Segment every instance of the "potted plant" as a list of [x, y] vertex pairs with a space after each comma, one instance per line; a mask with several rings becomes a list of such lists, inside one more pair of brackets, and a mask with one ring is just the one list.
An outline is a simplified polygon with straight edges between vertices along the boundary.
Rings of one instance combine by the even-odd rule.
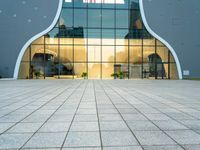
[[119, 74], [115, 72], [116, 73], [112, 73], [111, 76], [111, 77], [115, 77], [113, 78], [115, 79], [119, 78]]
[[85, 72], [83, 72], [81, 76], [85, 79], [87, 79], [88, 74]]
[[39, 79], [40, 75], [41, 77], [41, 72], [39, 71], [35, 71], [34, 73], [36, 77], [36, 79]]
[[119, 78], [122, 79], [124, 78], [124, 73], [123, 72], [119, 72]]

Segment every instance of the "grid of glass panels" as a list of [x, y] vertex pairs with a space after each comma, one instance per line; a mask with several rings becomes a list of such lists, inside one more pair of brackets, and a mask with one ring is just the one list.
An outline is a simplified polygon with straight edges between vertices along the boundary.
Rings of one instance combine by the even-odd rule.
[[69, 0], [64, 3], [60, 18], [57, 24], [51, 32], [33, 42], [29, 47], [24, 55], [20, 69], [19, 78], [68, 78], [72, 79], [77, 78], [82, 78], [83, 73], [87, 73], [87, 78], [92, 79], [106, 79], [117, 78], [132, 79], [136, 78], [163, 79], [177, 79], [177, 71], [175, 62], [169, 50], [160, 42], [151, 36], [144, 27], [141, 19], [138, 0], [72, 0], [74, 1]]

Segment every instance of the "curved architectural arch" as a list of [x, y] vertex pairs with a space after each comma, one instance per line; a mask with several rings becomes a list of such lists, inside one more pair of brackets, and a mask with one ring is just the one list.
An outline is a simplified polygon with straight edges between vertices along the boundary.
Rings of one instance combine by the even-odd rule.
[[175, 60], [177, 68], [179, 79], [180, 79], [184, 78], [182, 76], [182, 72], [180, 62], [176, 53], [172, 46], [165, 40], [154, 32], [150, 27], [147, 22], [144, 10], [143, 0], [139, 0], [139, 3], [141, 15], [144, 25], [149, 33], [154, 37], [161, 41], [170, 51], [172, 54]]
[[26, 42], [26, 43], [22, 48], [18, 56], [15, 66], [13, 78], [16, 79], [18, 78], [19, 71], [20, 67], [21, 61], [26, 50], [33, 41], [44, 35], [50, 31], [52, 29], [53, 29], [57, 22], [61, 13], [63, 2], [63, 0], [59, 0], [59, 3], [56, 15], [51, 25], [45, 30], [36, 35]]
[[[70, 3], [74, 1], [67, 2], [63, 4], [63, 1], [61, 0], [59, 6], [56, 17], [55, 17], [54, 21], [49, 28], [39, 34], [35, 36], [27, 42], [20, 53], [15, 69], [14, 77], [17, 78], [21, 76], [23, 78], [33, 78], [31, 74], [27, 66], [26, 68], [27, 72], [23, 75], [23, 71], [20, 75], [20, 63], [24, 60], [23, 57], [24, 54], [29, 45], [34, 45], [33, 41], [49, 32], [51, 34], [56, 34], [52, 36], [43, 37], [48, 39], [52, 38], [52, 43], [54, 39], [59, 38], [58, 43], [55, 42], [58, 47], [59, 51], [56, 51], [60, 54], [60, 46], [63, 48], [68, 48], [70, 55], [62, 58], [59, 54], [55, 60], [53, 66], [47, 66], [46, 68], [54, 67], [58, 64], [62, 66], [66, 58], [73, 59], [72, 60], [74, 64], [74, 68], [79, 69], [79, 73], [77, 74], [74, 73], [70, 74], [62, 74], [61, 72], [53, 74], [53, 76], [46, 76], [45, 72], [43, 77], [50, 77], [55, 78], [56, 76], [60, 77], [66, 77], [70, 76], [77, 77], [81, 78], [81, 72], [87, 72], [90, 74], [89, 78], [109, 78], [116, 71], [120, 72], [124, 72], [126, 78], [143, 78], [144, 71], [149, 65], [144, 52], [152, 51], [152, 45], [155, 53], [156, 53], [156, 47], [163, 49], [163, 55], [167, 57], [161, 62], [166, 65], [168, 69], [166, 79], [182, 79], [180, 64], [175, 52], [171, 46], [163, 39], [153, 32], [147, 23], [145, 15], [142, 1], [137, 0], [137, 2], [133, 1], [132, 3], [127, 5], [128, 11], [132, 11], [131, 7], [132, 8], [136, 8], [136, 12], [132, 12], [127, 19], [133, 20], [131, 22], [122, 26], [128, 29], [125, 33], [120, 34], [119, 36], [112, 39], [106, 34], [100, 38], [104, 39], [104, 43], [105, 44], [101, 43], [102, 48], [100, 49], [97, 48], [97, 53], [105, 53], [109, 47], [112, 51], [103, 57], [101, 55], [101, 58], [95, 54], [94, 55], [95, 59], [91, 56], [87, 56], [89, 59], [85, 58], [89, 51], [84, 49], [85, 44], [89, 44], [84, 42], [79, 38], [83, 38], [85, 34], [84, 27], [84, 22], [79, 24], [83, 26], [78, 26], [70, 22], [70, 11], [67, 9], [72, 7]], [[140, 47], [137, 51], [133, 50], [130, 50], [132, 55], [128, 56], [129, 52], [126, 51], [126, 47], [130, 45], [131, 49], [133, 45], [139, 45]], [[118, 49], [114, 49], [114, 45], [110, 45], [115, 39], [123, 43], [118, 43]], [[59, 16], [64, 17], [66, 22], [60, 23], [56, 26], [55, 26], [59, 17]], [[91, 35], [86, 38], [93, 40], [94, 44], [98, 45], [98, 37], [95, 41], [92, 33]], [[117, 51], [121, 51], [125, 55], [120, 59], [119, 55], [114, 55], [114, 50], [117, 54]], [[80, 1], [80, 7], [85, 7], [85, 1]], [[96, 52], [96, 47], [92, 48], [90, 47], [93, 52], [90, 53], [90, 55]], [[50, 43], [42, 41], [45, 43], [38, 43], [40, 44], [49, 45]], [[75, 38], [73, 41], [74, 42], [70, 43], [70, 38]], [[174, 58], [172, 62], [169, 61], [172, 56]], [[97, 73], [95, 75], [96, 70], [91, 67], [92, 66], [97, 69]], [[73, 43], [73, 48], [72, 50], [70, 44]], [[162, 43], [156, 43], [159, 39]], [[66, 42], [67, 38], [69, 38], [69, 43]], [[73, 52], [73, 57], [71, 58], [71, 52]], [[65, 13], [61, 13], [62, 8]], [[129, 60], [124, 60], [126, 56]], [[153, 78], [157, 79], [157, 74]], [[101, 64], [104, 68], [100, 69]], [[105, 68], [104, 64], [108, 64]], [[72, 14], [71, 18], [75, 17]], [[104, 18], [101, 15], [100, 19]], [[144, 31], [143, 27], [147, 28]], [[133, 56], [133, 51], [136, 53]], [[140, 51], [143, 56], [140, 56]], [[22, 63], [27, 64], [27, 61]], [[98, 66], [94, 67], [95, 63]], [[131, 60], [130, 57], [135, 58]], [[111, 59], [106, 58], [109, 56]], [[82, 70], [81, 66], [84, 65]], [[92, 3], [93, 6], [96, 3]], [[89, 14], [95, 14], [94, 12]], [[142, 23], [142, 22], [144, 22], [144, 27]], [[130, 42], [132, 44], [126, 44]], [[30, 58], [28, 62], [31, 62]], [[113, 63], [114, 59], [116, 63]], [[170, 67], [172, 63], [173, 67], [171, 67]], [[44, 72], [46, 71], [44, 66]], [[30, 74], [27, 74], [28, 70]], [[105, 74], [102, 74], [104, 70]], [[101, 25], [102, 28], [106, 28], [104, 27]], [[64, 7], [67, 5], [69, 7]], [[89, 25], [89, 30], [91, 27]], [[112, 63], [115, 65], [113, 67]], [[91, 43], [88, 45], [91, 46]], [[176, 62], [176, 65], [173, 63]], [[141, 47], [145, 47], [144, 49]], [[68, 14], [69, 16], [65, 15]]]

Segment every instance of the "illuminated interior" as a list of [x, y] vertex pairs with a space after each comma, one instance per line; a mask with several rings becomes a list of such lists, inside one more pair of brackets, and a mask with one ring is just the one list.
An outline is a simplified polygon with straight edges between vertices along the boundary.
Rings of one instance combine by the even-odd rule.
[[[19, 78], [24, 79], [34, 79], [38, 78], [45, 79], [80, 79], [84, 78], [93, 79], [118, 79], [116, 78], [127, 79], [177, 79], [178, 77], [176, 65], [173, 57], [167, 47], [153, 37], [148, 33], [143, 25], [141, 20], [138, 2], [137, 0], [102, 1], [100, 0], [78, 0], [73, 2], [69, 0], [66, 0], [63, 6], [63, 10], [58, 23], [52, 31], [32, 43], [27, 49], [20, 66]], [[84, 77], [83, 74], [87, 74]]]

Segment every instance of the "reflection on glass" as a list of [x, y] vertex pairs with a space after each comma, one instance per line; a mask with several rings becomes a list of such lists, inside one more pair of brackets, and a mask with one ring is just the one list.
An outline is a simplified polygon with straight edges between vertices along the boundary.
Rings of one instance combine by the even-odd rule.
[[88, 45], [101, 45], [101, 30], [99, 29], [88, 29]]
[[66, 27], [72, 27], [73, 25], [73, 9], [67, 8], [69, 9], [63, 9], [61, 13], [60, 22], [59, 20], [59, 25], [62, 26], [64, 25]]
[[45, 36], [45, 43], [48, 44], [58, 44], [58, 37], [57, 39], [58, 35], [58, 32], [59, 34], [58, 28], [55, 28], [47, 34]]
[[117, 10], [116, 13], [116, 28], [128, 28], [129, 27], [128, 24], [129, 15], [128, 14], [128, 10]]
[[120, 29], [116, 30], [116, 45], [128, 45], [128, 39], [126, 37], [128, 34], [128, 29]]
[[114, 62], [114, 46], [102, 46], [102, 61], [105, 62]]
[[114, 30], [110, 29], [103, 29], [102, 32], [102, 45], [114, 45], [115, 41], [115, 37]]
[[102, 27], [105, 28], [114, 28], [115, 27], [114, 24], [115, 21], [114, 20], [115, 16], [114, 18], [114, 10], [108, 10], [106, 9], [102, 11]]
[[113, 79], [113, 77], [111, 76], [114, 72], [114, 63], [102, 63], [102, 78], [105, 79]]
[[92, 20], [93, 21], [88, 21], [88, 27], [99, 27], [100, 29], [101, 25], [101, 10], [97, 9], [88, 9], [88, 20]]
[[73, 62], [73, 46], [69, 45], [65, 45], [67, 46], [60, 46], [60, 62]]
[[87, 25], [87, 13], [86, 9], [74, 9], [74, 27], [86, 27]]
[[88, 62], [100, 62], [101, 60], [101, 47], [99, 46], [94, 46], [96, 45], [92, 46], [88, 46]]
[[129, 50], [130, 51], [129, 54], [130, 55], [129, 58], [130, 60], [129, 61], [134, 64], [142, 64], [142, 47], [138, 46], [137, 47], [133, 47], [131, 46]]
[[60, 18], [57, 24], [52, 31], [34, 41], [27, 50], [23, 57], [20, 69], [19, 78], [61, 78], [65, 79], [82, 78], [81, 76], [83, 72], [89, 73], [88, 74], [89, 79], [112, 79], [111, 74], [116, 73], [121, 73], [121, 78], [125, 79], [128, 78], [133, 79], [137, 78], [160, 79], [167, 79], [169, 76], [172, 80], [177, 78], [177, 70], [174, 58], [168, 49], [162, 43], [151, 36], [143, 25], [139, 8], [139, 0], [65, 0]]
[[100, 79], [101, 77], [101, 65], [98, 63], [88, 63], [88, 78], [91, 79]]
[[19, 74], [18, 78], [21, 79], [29, 79], [30, 77], [29, 70], [30, 66], [29, 62], [21, 62], [20, 69], [19, 70]]
[[77, 62], [85, 62], [87, 59], [87, 47], [85, 46], [75, 46], [74, 49], [74, 61]]
[[73, 0], [74, 4], [74, 7], [78, 7], [83, 8], [87, 7], [87, 3], [84, 3], [84, 0]]
[[168, 60], [168, 52], [169, 52], [167, 48], [165, 47], [157, 47], [157, 51], [156, 49], [157, 54], [161, 57], [163, 63], [166, 62], [167, 64]]
[[87, 72], [87, 63], [74, 63], [74, 76], [75, 74], [74, 78], [82, 78], [82, 73]]
[[26, 50], [23, 56], [22, 61], [25, 62], [29, 62], [30, 60], [30, 54], [31, 50], [30, 45]]
[[128, 62], [128, 47], [126, 46], [116, 46], [116, 61], [119, 62]]

